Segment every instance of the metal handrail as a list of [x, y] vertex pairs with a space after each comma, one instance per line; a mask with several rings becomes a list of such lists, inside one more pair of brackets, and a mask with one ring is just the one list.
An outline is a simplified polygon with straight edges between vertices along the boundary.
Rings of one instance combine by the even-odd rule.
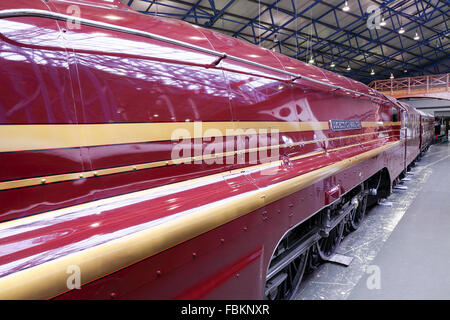
[[[79, 17], [62, 14], [44, 10], [32, 9], [9, 9], [0, 11], [0, 19], [18, 17], [34, 17], [47, 18], [62, 21], [71, 21], [79, 23], [83, 25], [139, 36], [179, 46], [215, 56], [220, 58], [219, 62], [224, 59], [227, 59], [283, 74], [290, 76], [293, 82], [298, 79], [302, 79], [329, 87], [334, 89], [352, 93], [358, 96], [365, 96], [374, 99], [385, 101], [384, 99], [340, 86], [335, 85], [318, 80], [305, 76], [280, 69], [258, 63], [221, 52], [205, 48], [181, 41], [139, 30], [115, 25]], [[218, 64], [213, 63], [212, 65], [217, 65]]]
[[450, 86], [450, 74], [438, 74], [436, 75], [419, 76], [402, 78], [393, 79], [377, 80], [370, 83], [369, 86], [370, 87], [383, 92], [388, 91], [392, 93], [402, 90], [408, 90], [409, 93], [412, 90], [416, 90], [426, 88], [427, 93], [430, 89], [437, 88], [444, 88], [448, 93]]

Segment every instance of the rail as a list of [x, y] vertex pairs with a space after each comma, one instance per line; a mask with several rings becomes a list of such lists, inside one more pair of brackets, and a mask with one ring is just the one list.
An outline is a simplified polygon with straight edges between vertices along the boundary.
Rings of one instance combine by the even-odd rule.
[[432, 75], [413, 77], [393, 79], [383, 80], [377, 80], [370, 83], [369, 87], [392, 96], [419, 95], [423, 94], [423, 95], [441, 92], [449, 92], [450, 86], [450, 74], [446, 74]]
[[264, 69], [290, 76], [292, 82], [298, 79], [302, 79], [338, 90], [355, 94], [358, 97], [363, 96], [374, 99], [385, 101], [384, 99], [375, 96], [360, 92], [340, 86], [335, 85], [298, 74], [265, 65], [249, 60], [241, 58], [221, 52], [205, 48], [159, 35], [139, 30], [78, 17], [43, 10], [33, 9], [9, 9], [0, 11], [0, 19], [19, 17], [35, 17], [46, 18], [61, 21], [68, 21], [77, 22], [83, 25], [113, 31], [124, 33], [147, 38], [183, 47], [218, 57], [211, 65], [218, 65], [223, 59], [227, 59]]

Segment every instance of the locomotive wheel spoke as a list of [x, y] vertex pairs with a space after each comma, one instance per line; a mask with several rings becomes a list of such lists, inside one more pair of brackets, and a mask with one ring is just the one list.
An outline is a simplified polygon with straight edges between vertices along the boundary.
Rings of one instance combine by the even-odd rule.
[[310, 249], [309, 255], [308, 258], [308, 263], [307, 268], [305, 272], [310, 273], [317, 269], [320, 266], [321, 262], [320, 256], [316, 245], [313, 245]]
[[368, 196], [366, 193], [359, 201], [358, 207], [351, 212], [347, 226], [350, 232], [353, 231], [357, 230], [360, 226], [365, 216], [367, 204], [367, 200]]
[[269, 300], [289, 300], [294, 298], [303, 277], [308, 259], [308, 250], [296, 258], [279, 273], [267, 282], [266, 283], [265, 298]]
[[322, 260], [328, 260], [333, 254], [340, 243], [343, 237], [343, 233], [345, 225], [343, 221], [335, 227], [330, 231], [328, 236], [322, 238], [316, 242], [316, 248], [319, 255]]

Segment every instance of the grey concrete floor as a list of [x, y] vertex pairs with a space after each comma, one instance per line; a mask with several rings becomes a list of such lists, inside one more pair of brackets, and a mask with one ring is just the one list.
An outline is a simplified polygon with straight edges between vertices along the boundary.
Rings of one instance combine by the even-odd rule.
[[403, 183], [409, 190], [396, 190], [387, 200], [392, 206], [375, 206], [367, 212], [366, 219], [360, 228], [346, 237], [339, 246], [336, 252], [354, 257], [350, 266], [346, 267], [331, 263], [322, 264], [313, 274], [306, 275], [297, 295], [297, 300], [344, 299], [450, 299], [450, 145], [446, 143], [432, 146], [428, 152], [417, 164], [409, 181]]

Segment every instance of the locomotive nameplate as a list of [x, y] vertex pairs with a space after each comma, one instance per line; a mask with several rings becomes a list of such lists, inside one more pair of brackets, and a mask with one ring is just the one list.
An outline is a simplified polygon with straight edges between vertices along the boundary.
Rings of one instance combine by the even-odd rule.
[[337, 131], [354, 130], [358, 130], [362, 128], [360, 120], [330, 120], [330, 126], [332, 130], [333, 131]]

